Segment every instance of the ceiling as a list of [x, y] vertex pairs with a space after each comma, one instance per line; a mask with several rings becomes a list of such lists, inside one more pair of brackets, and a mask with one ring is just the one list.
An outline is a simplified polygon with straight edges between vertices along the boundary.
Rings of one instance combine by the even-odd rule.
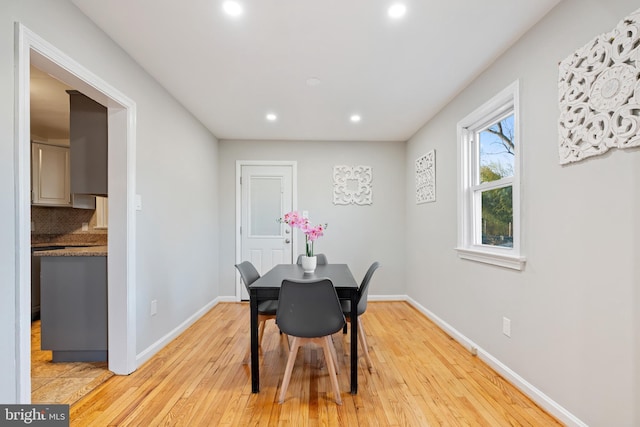
[[70, 87], [53, 78], [46, 73], [32, 66], [30, 70], [30, 109], [31, 131], [32, 139], [41, 139], [45, 140], [58, 139], [68, 140], [69, 136], [69, 98], [66, 92]]
[[[388, 17], [387, 10], [394, 0], [238, 0], [245, 12], [240, 16], [230, 17], [223, 12], [221, 0], [190, 0], [186, 2], [163, 0], [71, 0], [75, 5], [118, 44], [217, 137], [223, 139], [375, 141], [405, 141], [484, 69], [561, 0], [449, 0], [445, 1], [401, 0], [406, 6], [406, 15], [396, 21]], [[277, 119], [271, 122], [265, 119], [267, 113], [276, 113]], [[352, 114], [361, 115], [361, 122], [349, 121]]]

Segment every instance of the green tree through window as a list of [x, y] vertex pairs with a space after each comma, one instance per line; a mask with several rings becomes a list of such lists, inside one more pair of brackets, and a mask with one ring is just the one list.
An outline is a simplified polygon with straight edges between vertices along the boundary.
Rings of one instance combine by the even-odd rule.
[[[513, 128], [513, 114], [493, 124], [479, 133], [480, 155], [479, 183], [495, 182], [513, 176], [514, 153]], [[482, 244], [509, 247], [513, 247], [513, 208], [512, 185], [506, 185], [498, 188], [487, 189], [482, 191], [481, 203], [482, 209], [481, 220]]]

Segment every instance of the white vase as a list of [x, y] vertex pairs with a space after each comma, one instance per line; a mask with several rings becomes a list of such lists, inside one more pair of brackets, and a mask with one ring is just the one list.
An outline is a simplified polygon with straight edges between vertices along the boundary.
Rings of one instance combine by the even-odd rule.
[[309, 257], [305, 256], [301, 256], [301, 263], [304, 273], [312, 273], [315, 271], [317, 264], [317, 257], [315, 256]]

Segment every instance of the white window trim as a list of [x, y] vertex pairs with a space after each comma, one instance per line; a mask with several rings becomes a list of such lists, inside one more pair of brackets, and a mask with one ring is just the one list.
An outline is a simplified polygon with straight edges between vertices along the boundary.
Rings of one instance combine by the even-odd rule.
[[[460, 258], [523, 271], [526, 259], [522, 252], [520, 181], [522, 167], [520, 127], [519, 90], [519, 81], [516, 81], [459, 122], [457, 126], [458, 152], [458, 238], [456, 250]], [[514, 116], [514, 138], [516, 142], [514, 149], [514, 174], [512, 184], [513, 210], [513, 248], [507, 248], [476, 244], [473, 235], [475, 231], [471, 197], [472, 172], [470, 162], [471, 157], [469, 139], [472, 135], [471, 129], [476, 129], [491, 118], [497, 117], [512, 109]]]

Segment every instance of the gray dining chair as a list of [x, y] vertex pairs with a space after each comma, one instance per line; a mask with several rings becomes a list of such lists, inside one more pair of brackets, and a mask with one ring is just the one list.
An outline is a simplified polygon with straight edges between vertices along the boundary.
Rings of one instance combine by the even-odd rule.
[[336, 371], [337, 360], [334, 353], [331, 335], [341, 330], [345, 324], [345, 320], [336, 291], [331, 280], [327, 278], [304, 280], [285, 279], [282, 283], [279, 295], [279, 307], [276, 317], [276, 322], [281, 331], [292, 338], [291, 344], [278, 402], [283, 403], [290, 380], [298, 349], [303, 343], [314, 342], [322, 346], [337, 404], [341, 405], [342, 401]]
[[[325, 265], [329, 263], [325, 254], [320, 253], [315, 255], [317, 258], [317, 265]], [[302, 254], [298, 256], [296, 264], [301, 264], [302, 262], [301, 260], [304, 255]]]
[[[358, 290], [357, 315], [358, 340], [362, 348], [369, 371], [372, 372], [374, 368], [369, 354], [369, 350], [363, 325], [362, 326], [361, 315], [364, 314], [367, 308], [368, 292], [369, 284], [374, 273], [380, 266], [380, 262], [374, 262], [367, 271]], [[342, 310], [348, 322], [351, 322], [351, 302], [348, 300], [341, 300], [341, 304]]]
[[[258, 323], [259, 327], [258, 342], [258, 347], [261, 348], [262, 338], [263, 338], [266, 321], [271, 319], [275, 319], [278, 306], [278, 300], [268, 300], [258, 303]], [[248, 261], [243, 262], [235, 265], [241, 276], [243, 282], [248, 292], [249, 292], [249, 286], [261, 276], [252, 263]], [[244, 359], [244, 363], [248, 362], [251, 349], [250, 345]]]

